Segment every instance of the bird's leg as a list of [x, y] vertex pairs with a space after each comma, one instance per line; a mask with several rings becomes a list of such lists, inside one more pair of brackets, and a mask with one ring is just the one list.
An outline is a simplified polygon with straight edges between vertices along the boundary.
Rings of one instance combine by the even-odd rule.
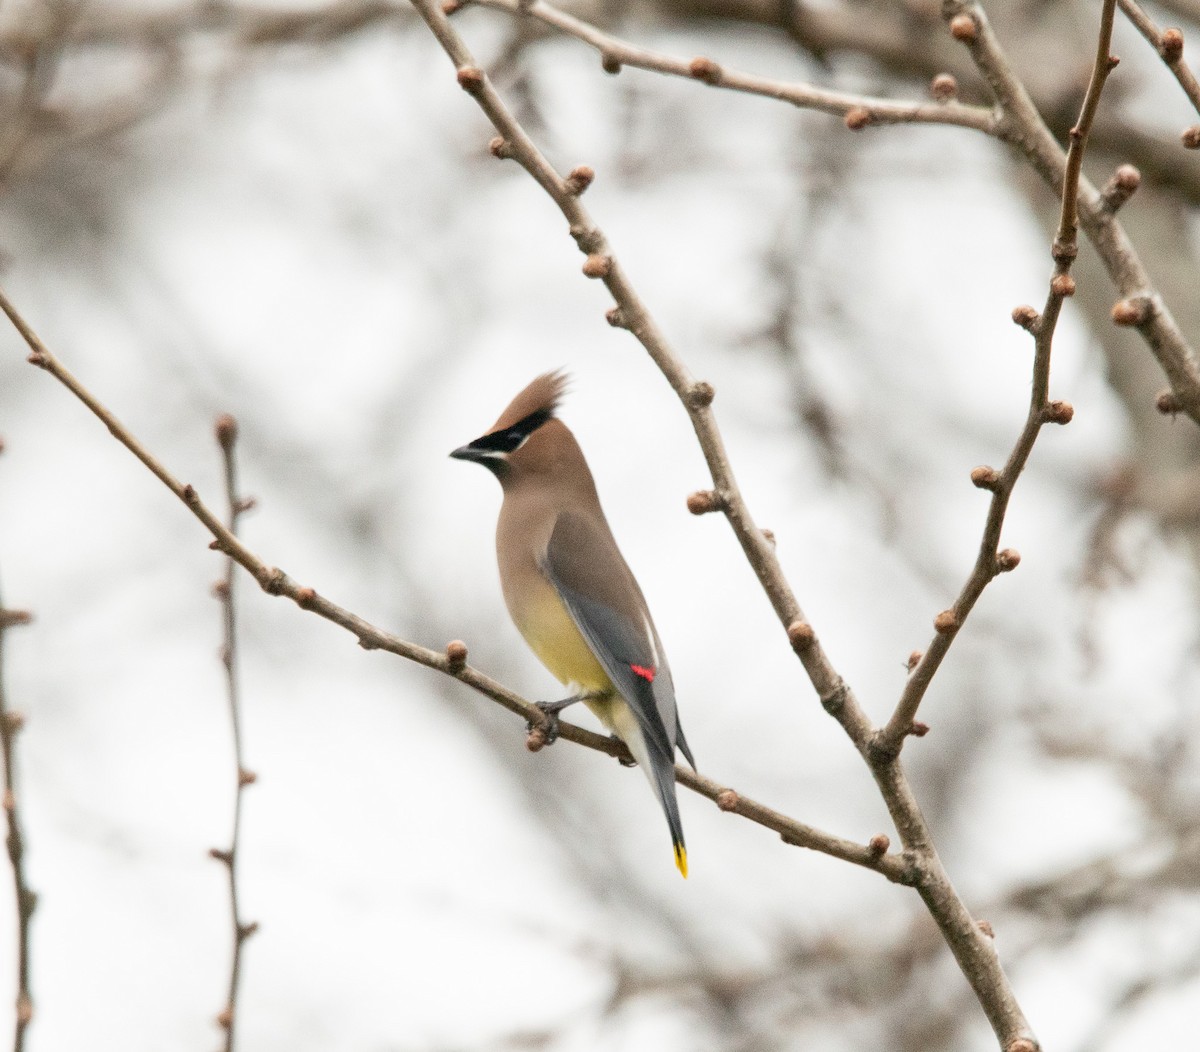
[[578, 694], [557, 701], [549, 702], [537, 702], [536, 705], [542, 712], [549, 716], [555, 716], [566, 708], [582, 700], [586, 695], [582, 694]]
[[[536, 706], [547, 718], [547, 724], [542, 729], [547, 745], [551, 744], [559, 737], [559, 723], [558, 714], [568, 707], [584, 699], [588, 694], [576, 694], [560, 700], [551, 702], [535, 702]], [[533, 725], [532, 720], [527, 726], [527, 731], [533, 731]]]
[[[631, 756], [617, 756], [619, 764], [624, 767], [637, 767], [637, 761]], [[625, 745], [624, 741], [615, 733], [609, 736], [615, 742]]]

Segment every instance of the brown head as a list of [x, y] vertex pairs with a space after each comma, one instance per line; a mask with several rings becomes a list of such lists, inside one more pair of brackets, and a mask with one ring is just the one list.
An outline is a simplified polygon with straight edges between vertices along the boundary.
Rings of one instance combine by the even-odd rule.
[[494, 473], [506, 490], [518, 482], [535, 477], [557, 476], [591, 485], [590, 474], [574, 436], [554, 414], [564, 393], [568, 378], [562, 371], [556, 371], [537, 377], [515, 397], [487, 433], [450, 453], [450, 457], [479, 463]]

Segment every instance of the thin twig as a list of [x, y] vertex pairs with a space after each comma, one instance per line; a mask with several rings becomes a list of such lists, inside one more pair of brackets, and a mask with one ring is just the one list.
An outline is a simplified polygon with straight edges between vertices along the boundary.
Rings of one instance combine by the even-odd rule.
[[[71, 45], [127, 46], [132, 43], [153, 48], [174, 48], [187, 36], [228, 41], [232, 44], [256, 47], [284, 44], [324, 44], [382, 23], [402, 24], [411, 17], [406, 7], [392, 0], [329, 0], [321, 4], [304, 3], [286, 4], [213, 3], [209, 0], [193, 0], [187, 3], [134, 7], [127, 5], [80, 4], [70, 36]], [[16, 33], [0, 36], [0, 53]]]
[[7, 182], [18, 164], [42, 113], [43, 103], [54, 84], [73, 23], [79, 14], [82, 4], [56, 0], [48, 5], [49, 23], [46, 32], [28, 45], [28, 49], [24, 56], [24, 77], [14, 107], [5, 117], [3, 134], [0, 138], [0, 183]]
[[976, 561], [971, 574], [953, 605], [935, 618], [935, 634], [925, 653], [916, 661], [891, 718], [878, 736], [878, 747], [886, 753], [898, 752], [913, 728], [917, 712], [933, 678], [979, 597], [996, 576], [1015, 568], [1020, 556], [1012, 549], [998, 550], [1009, 500], [1043, 426], [1049, 423], [1067, 424], [1074, 413], [1069, 403], [1048, 400], [1052, 341], [1065, 298], [1075, 292], [1075, 283], [1069, 272], [1078, 252], [1078, 195], [1083, 156], [1107, 76], [1117, 63], [1109, 54], [1117, 0], [1104, 0], [1096, 59], [1077, 123], [1071, 130], [1058, 229], [1051, 249], [1055, 265], [1045, 306], [1039, 317], [1031, 308], [1018, 308], [1013, 317], [1036, 337], [1029, 410], [1025, 424], [1002, 471], [978, 467], [971, 475], [976, 485], [993, 493]]
[[1119, 7], [1141, 34], [1154, 48], [1177, 81], [1194, 108], [1200, 113], [1200, 82], [1183, 58], [1184, 45], [1183, 34], [1179, 29], [1160, 30], [1156, 24], [1135, 0], [1118, 0]]
[[[226, 557], [223, 577], [213, 589], [222, 605], [223, 639], [220, 655], [225, 674], [235, 765], [235, 790], [233, 820], [229, 849], [212, 849], [210, 854], [225, 866], [228, 878], [232, 927], [232, 956], [226, 1004], [216, 1019], [224, 1031], [224, 1052], [234, 1052], [238, 1011], [238, 996], [244, 943], [257, 929], [257, 922], [244, 922], [240, 909], [238, 875], [243, 791], [256, 780], [255, 773], [247, 769], [244, 759], [239, 680], [237, 672], [237, 643], [235, 598], [236, 564], [232, 558]], [[235, 452], [237, 425], [233, 416], [223, 415], [216, 421], [215, 432], [222, 454], [228, 515], [228, 532], [236, 537], [239, 518], [251, 504], [238, 494]]]
[[[873, 4], [868, 18], [857, 5], [814, 5], [798, 3], [747, 4], [725, 0], [710, 0], [688, 7], [688, 15], [782, 32], [824, 63], [846, 53], [868, 61], [901, 82], [928, 82], [935, 99], [953, 99], [960, 81], [967, 92], [975, 92], [975, 72], [957, 44], [949, 35], [942, 36], [940, 14], [936, 5], [885, 7]], [[1112, 114], [1093, 131], [1093, 142], [1106, 154], [1120, 154], [1140, 165], [1149, 177], [1175, 191], [1190, 204], [1200, 199], [1200, 179], [1190, 167], [1178, 165], [1177, 150], [1163, 148], [1160, 142], [1118, 114]], [[1060, 116], [1061, 89], [1047, 82], [1036, 95], [1039, 111], [1053, 115], [1051, 124], [1057, 128]], [[608, 25], [620, 16], [619, 9], [595, 4], [590, 6], [598, 25]], [[545, 34], [556, 30], [545, 22]], [[1064, 76], [1069, 75], [1069, 67], [1061, 66]]]
[[[995, 137], [1018, 150], [1060, 198], [1065, 179], [1066, 153], [1057, 143], [993, 33], [981, 6], [964, 0], [943, 0], [943, 13], [957, 39], [966, 45], [974, 62], [992, 92], [999, 110], [965, 106], [951, 100], [922, 107], [863, 97], [847, 108], [853, 96], [824, 92], [805, 84], [773, 81], [728, 71], [719, 63], [705, 57], [690, 61], [647, 51], [561, 12], [543, 0], [534, 0], [529, 6], [515, 0], [474, 0], [480, 4], [509, 12], [526, 13], [595, 47], [602, 56], [613, 55], [609, 68], [619, 70], [623, 54], [629, 64], [710, 84], [782, 99], [798, 106], [842, 114], [852, 130], [901, 121], [934, 121], [972, 128]], [[1136, 328], [1162, 368], [1176, 397], [1177, 408], [1200, 425], [1200, 364], [1192, 347], [1161, 298], [1110, 204], [1086, 179], [1079, 180], [1079, 222], [1101, 258], [1122, 299], [1113, 310], [1114, 322]], [[447, 0], [446, 9], [452, 12], [463, 6], [460, 0]], [[1200, 145], [1200, 125], [1194, 132]]]
[[564, 179], [555, 171], [502, 101], [456, 31], [433, 0], [411, 0], [454, 65], [459, 85], [470, 94], [500, 134], [490, 145], [496, 156], [513, 158], [542, 186], [566, 218], [571, 236], [585, 256], [584, 275], [602, 280], [617, 302], [608, 315], [609, 324], [627, 329], [636, 337], [679, 396], [689, 416], [714, 483], [714, 490], [688, 501], [693, 511], [723, 511], [826, 710], [840, 723], [869, 766], [912, 866], [913, 882], [976, 995], [1004, 1049], [1038, 1048], [1000, 963], [991, 939], [980, 930], [950, 881], [898, 757], [883, 755], [871, 747], [876, 733], [848, 685], [834, 669], [802, 611], [776, 557], [772, 541], [757, 527], [741, 494], [711, 408], [714, 392], [709, 384], [694, 380], [637, 294], [601, 230], [578, 200], [595, 175], [590, 168], [578, 167]]
[[[1122, 225], [1116, 218], [1117, 208], [1082, 175], [1078, 187], [1078, 223], [1093, 245], [1123, 299], [1113, 309], [1114, 323], [1136, 328], [1165, 372], [1180, 410], [1200, 424], [1200, 368], [1194, 351], [1156, 289]], [[943, 15], [954, 28], [955, 22], [968, 29], [959, 36], [1001, 106], [1000, 137], [1018, 149], [1060, 198], [1066, 181], [1067, 156], [1046, 126], [995, 35], [980, 4], [962, 0], [943, 0]]]
[[993, 134], [997, 114], [990, 108], [962, 104], [956, 101], [909, 103], [818, 88], [806, 83], [773, 79], [737, 71], [703, 56], [688, 60], [631, 44], [561, 10], [542, 0], [525, 3], [520, 0], [468, 0], [472, 5], [495, 8], [513, 15], [527, 15], [588, 44], [599, 53], [605, 69], [614, 72], [624, 65], [702, 82], [714, 87], [781, 100], [799, 107], [851, 118], [856, 131], [870, 124], [894, 124], [917, 123], [961, 126]]
[[[711, 409], [715, 391], [709, 383], [694, 380], [637, 294], [601, 230], [578, 198], [592, 176], [591, 169], [577, 168], [565, 180], [544, 157], [502, 101], [453, 27], [429, 0], [413, 0], [417, 8], [456, 67], [459, 84], [473, 97], [501, 135], [491, 145], [493, 153], [516, 160], [555, 202], [569, 224], [569, 232], [586, 258], [583, 268], [587, 276], [602, 279], [618, 305], [606, 315], [613, 326], [628, 329], [642, 345], [684, 403], [714, 481], [710, 510], [721, 510], [729, 520], [747, 557], [784, 627], [806, 622], [803, 612], [783, 574], [772, 543], [755, 524], [739, 488]], [[796, 649], [820, 699], [834, 714], [858, 747], [866, 748], [871, 732], [870, 722], [814, 637]]]
[[[1115, 0], [1103, 0], [1096, 56], [1078, 120], [1070, 131], [1062, 197], [1060, 223], [1052, 252], [1059, 265], [1057, 273], [1067, 273], [1077, 253], [1078, 229], [1078, 197], [1083, 158], [1098, 109], [1101, 95], [1109, 75], [1120, 61], [1110, 52], [1115, 14]], [[1063, 296], [1058, 296], [1057, 303], [1061, 306]]]
[[[455, 678], [544, 731], [550, 728], [549, 718], [538, 707], [466, 663], [467, 647], [455, 640], [443, 651], [431, 650], [387, 632], [302, 585], [282, 571], [263, 562], [206, 506], [192, 486], [181, 482], [50, 352], [0, 289], [0, 306], [32, 351], [27, 360], [55, 377], [101, 420], [111, 434], [183, 502], [214, 538], [209, 547], [223, 552], [250, 573], [266, 593], [283, 597], [354, 634], [365, 650], [381, 649]], [[807, 848], [872, 870], [897, 883], [913, 883], [916, 879], [911, 858], [887, 851], [886, 838], [875, 837], [866, 846], [803, 824], [682, 766], [676, 766], [676, 781], [730, 811], [779, 834], [787, 843]], [[558, 726], [561, 738], [626, 761], [633, 759], [621, 742], [563, 721]]]
[[14, 1052], [23, 1052], [26, 1031], [33, 1017], [33, 1003], [30, 988], [30, 923], [38, 898], [29, 886], [24, 864], [25, 840], [21, 821], [15, 769], [16, 738], [24, 724], [23, 715], [9, 707], [3, 676], [3, 645], [7, 629], [29, 623], [31, 616], [27, 611], [4, 609], [0, 602], [0, 746], [3, 756], [4, 775], [3, 806], [7, 822], [6, 847], [12, 873], [17, 917], [17, 984], [13, 1046]]

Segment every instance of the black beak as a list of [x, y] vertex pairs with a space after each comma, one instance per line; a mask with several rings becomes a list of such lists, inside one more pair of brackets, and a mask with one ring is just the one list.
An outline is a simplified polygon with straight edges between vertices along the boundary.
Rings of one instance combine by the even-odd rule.
[[489, 455], [488, 451], [477, 448], [474, 444], [467, 444], [454, 450], [449, 454], [451, 458], [485, 464], [495, 460], [494, 453]]

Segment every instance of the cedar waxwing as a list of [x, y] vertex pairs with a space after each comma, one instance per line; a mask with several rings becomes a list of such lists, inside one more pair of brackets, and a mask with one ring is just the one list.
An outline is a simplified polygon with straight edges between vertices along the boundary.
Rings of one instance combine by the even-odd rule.
[[496, 540], [502, 590], [512, 620], [538, 658], [572, 693], [566, 700], [538, 705], [551, 716], [579, 699], [624, 742], [649, 779], [665, 813], [670, 830], [677, 868], [687, 877], [687, 859], [675, 788], [674, 758], [677, 746], [694, 769], [695, 765], [678, 720], [670, 671], [644, 597], [616, 544], [602, 510], [591, 473], [573, 434], [555, 415], [567, 379], [561, 372], [535, 378], [508, 406], [488, 433], [451, 453], [454, 458], [480, 463], [495, 474], [504, 490]]

